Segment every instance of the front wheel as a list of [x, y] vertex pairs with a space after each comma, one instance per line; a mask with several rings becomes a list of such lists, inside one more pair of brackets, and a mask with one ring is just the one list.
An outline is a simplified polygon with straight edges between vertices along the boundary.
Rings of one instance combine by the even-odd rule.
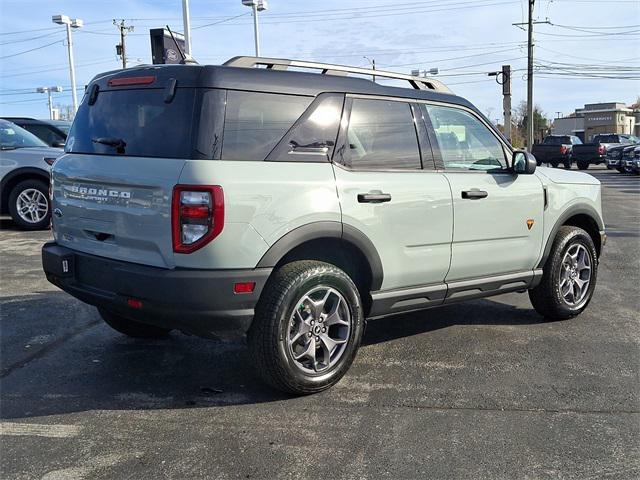
[[562, 226], [555, 239], [549, 256], [543, 268], [544, 273], [540, 284], [528, 292], [531, 302], [536, 311], [547, 319], [565, 319], [573, 317], [581, 313], [587, 306], [591, 300], [596, 283], [598, 262], [597, 253], [593, 241], [587, 232], [578, 227], [570, 226]]
[[316, 261], [294, 261], [276, 270], [267, 284], [257, 305], [254, 320], [248, 334], [248, 341], [251, 355], [262, 379], [274, 388], [293, 394], [311, 394], [327, 389], [339, 381], [351, 365], [359, 347], [363, 332], [364, 314], [358, 289], [348, 275], [334, 265]]
[[17, 184], [11, 191], [9, 195], [9, 212], [12, 219], [19, 227], [25, 230], [38, 230], [48, 228], [51, 216], [50, 203], [48, 193], [48, 186], [44, 181], [37, 179], [27, 179]]

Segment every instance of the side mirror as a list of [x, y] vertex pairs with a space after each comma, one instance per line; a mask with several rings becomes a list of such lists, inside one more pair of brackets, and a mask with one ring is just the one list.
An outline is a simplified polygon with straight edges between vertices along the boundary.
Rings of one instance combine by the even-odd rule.
[[521, 174], [534, 174], [537, 164], [535, 157], [531, 153], [524, 151], [518, 150], [513, 152], [512, 161], [512, 169], [514, 173]]

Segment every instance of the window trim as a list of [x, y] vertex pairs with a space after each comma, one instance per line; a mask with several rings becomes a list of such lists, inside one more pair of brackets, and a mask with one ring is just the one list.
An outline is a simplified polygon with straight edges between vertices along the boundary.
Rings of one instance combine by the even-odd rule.
[[513, 174], [511, 163], [511, 159], [514, 149], [507, 143], [494, 131], [494, 127], [488, 123], [473, 110], [467, 107], [444, 102], [416, 99], [416, 103], [420, 104], [451, 108], [454, 109], [464, 111], [482, 123], [488, 130], [498, 141], [502, 147], [507, 167], [499, 171], [476, 170], [457, 168], [447, 168], [444, 162], [441, 151], [430, 116], [427, 110], [424, 118], [427, 123], [427, 130], [429, 134], [434, 152], [434, 158], [438, 172], [455, 173], [489, 174], [493, 175], [500, 174]]
[[[348, 171], [357, 172], [374, 172], [399, 173], [435, 172], [435, 162], [433, 168], [425, 169], [424, 165], [425, 151], [432, 153], [432, 148], [430, 142], [424, 146], [424, 152], [420, 134], [420, 130], [418, 126], [418, 120], [415, 115], [414, 105], [416, 104], [416, 98], [406, 98], [375, 95], [370, 95], [346, 93], [344, 106], [338, 135], [331, 162]], [[379, 168], [354, 168], [348, 166], [338, 158], [346, 150], [348, 129], [350, 124], [353, 103], [353, 99], [392, 101], [408, 105], [414, 125], [414, 131], [418, 148], [420, 167], [418, 168], [395, 169], [389, 168], [385, 169]], [[425, 150], [428, 145], [429, 150]]]

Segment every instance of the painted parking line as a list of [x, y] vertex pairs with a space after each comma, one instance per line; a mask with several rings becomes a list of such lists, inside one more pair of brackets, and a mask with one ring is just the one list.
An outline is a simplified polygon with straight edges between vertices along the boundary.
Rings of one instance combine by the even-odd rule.
[[81, 430], [81, 427], [76, 425], [64, 425], [60, 424], [54, 425], [22, 423], [7, 422], [0, 422], [0, 435], [13, 436], [34, 436], [54, 438], [68, 438], [78, 436]]

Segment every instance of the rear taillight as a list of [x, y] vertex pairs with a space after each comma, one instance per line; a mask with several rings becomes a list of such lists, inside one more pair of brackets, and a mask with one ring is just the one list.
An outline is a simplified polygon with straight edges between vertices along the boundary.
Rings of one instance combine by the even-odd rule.
[[172, 207], [172, 227], [173, 249], [175, 253], [190, 253], [204, 246], [221, 233], [224, 225], [224, 197], [222, 187], [217, 186], [176, 185], [173, 190]]
[[598, 150], [599, 155], [604, 155], [606, 153], [606, 149], [604, 145], [599, 145]]
[[568, 149], [569, 148], [565, 145], [561, 145], [560, 150], [560, 154], [563, 155], [567, 153]]

